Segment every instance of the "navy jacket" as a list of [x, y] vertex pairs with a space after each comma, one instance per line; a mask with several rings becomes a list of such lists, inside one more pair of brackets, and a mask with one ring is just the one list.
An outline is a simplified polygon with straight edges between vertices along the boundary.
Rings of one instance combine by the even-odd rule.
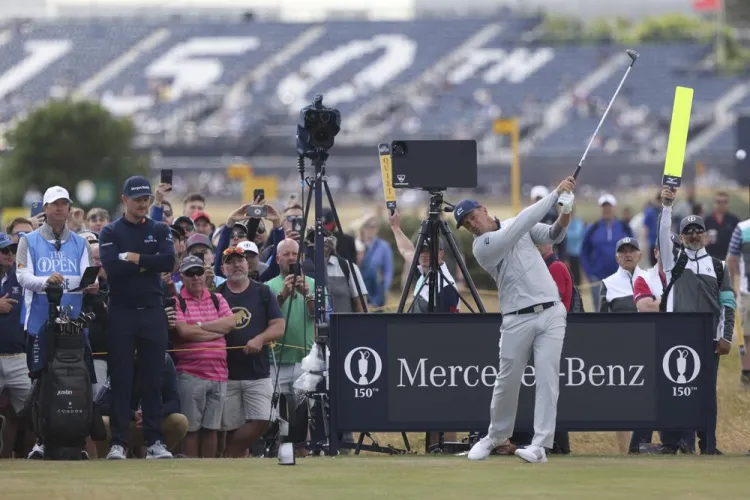
[[[173, 271], [175, 260], [174, 248], [171, 231], [166, 224], [145, 217], [139, 224], [132, 224], [122, 217], [103, 228], [99, 236], [101, 261], [109, 279], [109, 303], [113, 305], [129, 308], [150, 308], [163, 307], [163, 291], [160, 273]], [[140, 253], [140, 264], [136, 265], [119, 259], [119, 255], [126, 252]]]
[[[162, 381], [162, 395], [163, 415], [165, 416], [181, 412], [176, 370], [171, 357], [166, 353]], [[110, 416], [112, 411], [113, 396], [111, 391], [109, 378], [96, 396], [95, 403], [103, 416]], [[131, 394], [131, 408], [134, 413], [139, 409], [141, 401], [141, 397], [138, 391], [138, 384], [134, 382], [137, 378], [137, 374], [134, 378]]]
[[582, 267], [590, 280], [601, 280], [610, 276], [616, 272], [619, 267], [616, 261], [616, 244], [621, 238], [634, 236], [628, 224], [619, 219], [615, 218], [609, 226], [602, 218], [590, 226], [584, 235], [580, 257]]
[[22, 313], [24, 302], [23, 291], [17, 279], [15, 264], [4, 275], [0, 275], [0, 297], [7, 295], [18, 302], [12, 306], [11, 312], [4, 314], [0, 314], [0, 354], [17, 354], [25, 352], [25, 343], [22, 319]]

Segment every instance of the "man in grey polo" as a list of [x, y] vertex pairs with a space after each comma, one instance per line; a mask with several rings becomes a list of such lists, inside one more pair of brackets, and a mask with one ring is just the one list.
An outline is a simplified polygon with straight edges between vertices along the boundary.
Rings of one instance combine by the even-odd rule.
[[[546, 448], [553, 448], [559, 388], [559, 368], [566, 324], [566, 310], [560, 299], [559, 291], [535, 245], [559, 243], [564, 238], [565, 230], [570, 220], [574, 199], [575, 178], [569, 177], [560, 184], [556, 190], [522, 211], [515, 217], [501, 222], [487, 213], [487, 209], [474, 200], [462, 200], [454, 209], [457, 227], [466, 227], [475, 237], [472, 248], [478, 263], [493, 276], [497, 284], [503, 318], [499, 348], [499, 364], [490, 410], [491, 420], [487, 435], [472, 447], [468, 455], [469, 460], [481, 460], [487, 458], [495, 447], [505, 442], [513, 434], [521, 380], [526, 366], [533, 349], [536, 380], [536, 398], [534, 424], [535, 431], [531, 446], [516, 450], [515, 454], [527, 462], [542, 463], [547, 461]], [[559, 201], [562, 207], [561, 214], [553, 225], [538, 223]]]

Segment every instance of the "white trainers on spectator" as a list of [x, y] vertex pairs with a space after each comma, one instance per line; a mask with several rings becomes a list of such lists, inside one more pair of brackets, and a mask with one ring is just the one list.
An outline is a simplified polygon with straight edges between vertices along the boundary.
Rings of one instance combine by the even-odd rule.
[[173, 455], [169, 452], [164, 444], [157, 440], [155, 443], [147, 448], [146, 459], [168, 459], [173, 458]]
[[542, 448], [534, 445], [530, 445], [524, 448], [519, 448], [515, 451], [515, 455], [527, 462], [532, 463], [545, 463], [548, 461], [545, 450]]
[[476, 443], [471, 449], [468, 454], [468, 459], [474, 461], [479, 460], [483, 460], [489, 457], [489, 456], [496, 446], [492, 440], [487, 436], [485, 436]]
[[126, 458], [125, 452], [123, 447], [119, 445], [112, 445], [106, 457], [107, 460], [125, 460]]
[[42, 444], [35, 444], [32, 450], [29, 454], [27, 458], [31, 460], [32, 459], [43, 459], [44, 457], [44, 445]]

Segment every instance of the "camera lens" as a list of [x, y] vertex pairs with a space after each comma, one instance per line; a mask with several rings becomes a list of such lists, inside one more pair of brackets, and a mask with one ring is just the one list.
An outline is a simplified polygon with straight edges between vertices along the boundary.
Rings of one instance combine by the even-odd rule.
[[393, 155], [396, 156], [402, 156], [405, 154], [406, 150], [405, 144], [402, 142], [394, 142], [392, 146]]
[[311, 123], [316, 123], [318, 120], [318, 115], [317, 111], [312, 110], [308, 110], [305, 114], [305, 121]]
[[328, 123], [330, 120], [331, 116], [330, 112], [321, 112], [320, 115], [320, 119], [322, 123]]

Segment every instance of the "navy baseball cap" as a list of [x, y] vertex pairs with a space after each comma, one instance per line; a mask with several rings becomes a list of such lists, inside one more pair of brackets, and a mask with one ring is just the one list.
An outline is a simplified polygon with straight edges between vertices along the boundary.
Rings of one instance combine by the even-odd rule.
[[11, 239], [6, 233], [2, 232], [0, 232], [0, 249], [2, 249], [15, 245]]
[[680, 223], [680, 234], [684, 233], [687, 228], [691, 226], [696, 226], [705, 231], [706, 229], [705, 223], [702, 217], [695, 215], [691, 215], [682, 219]]
[[126, 180], [123, 186], [123, 192], [122, 194], [130, 198], [137, 198], [145, 196], [153, 196], [150, 183], [147, 179], [141, 176], [133, 176]]
[[460, 201], [455, 207], [453, 212], [456, 223], [456, 227], [460, 228], [462, 222], [466, 215], [467, 215], [474, 210], [482, 206], [478, 201], [465, 199]]
[[637, 239], [629, 237], [624, 237], [617, 242], [616, 247], [616, 252], [620, 251], [623, 246], [629, 245], [633, 247], [640, 252], [640, 247]]

